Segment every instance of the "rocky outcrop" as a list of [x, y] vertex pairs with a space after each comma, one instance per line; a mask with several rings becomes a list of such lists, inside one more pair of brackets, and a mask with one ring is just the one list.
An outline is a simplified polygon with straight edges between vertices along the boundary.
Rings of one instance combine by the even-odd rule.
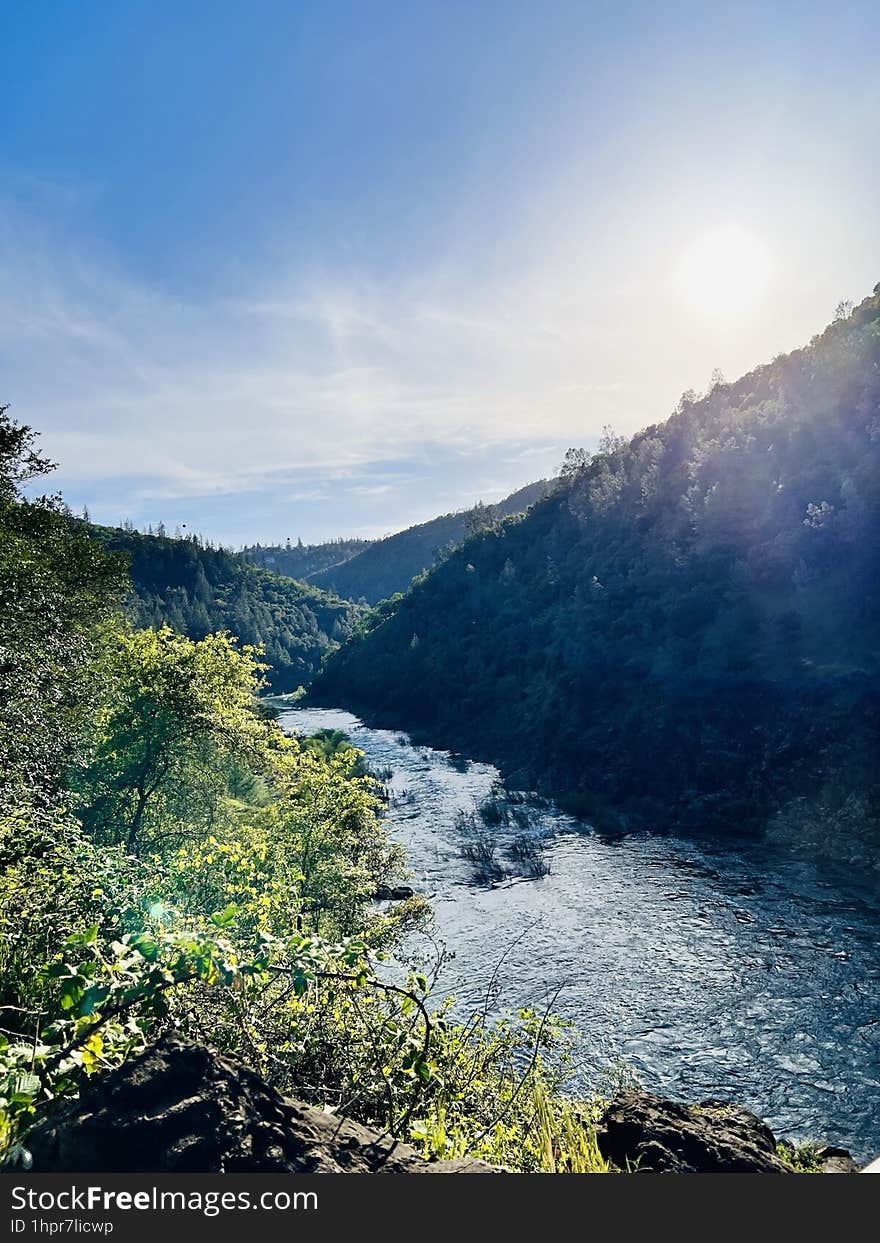
[[425, 1162], [414, 1149], [349, 1120], [342, 1120], [280, 1095], [263, 1079], [239, 1063], [169, 1035], [126, 1064], [88, 1086], [66, 1111], [32, 1129], [26, 1141], [36, 1172], [160, 1173], [285, 1172], [318, 1173], [495, 1173], [495, 1168], [476, 1160]]
[[697, 1105], [681, 1104], [639, 1091], [627, 1091], [616, 1096], [605, 1111], [598, 1129], [597, 1138], [602, 1155], [620, 1169], [638, 1172], [687, 1173], [734, 1172], [769, 1173], [790, 1173], [792, 1168], [778, 1156], [775, 1136], [767, 1125], [749, 1111], [726, 1102], [709, 1100]]
[[818, 1149], [815, 1154], [815, 1159], [819, 1169], [823, 1173], [857, 1173], [862, 1171], [847, 1149], [831, 1146], [825, 1146]]
[[[25, 1140], [36, 1172], [163, 1173], [287, 1172], [304, 1173], [500, 1173], [497, 1168], [475, 1159], [426, 1162], [414, 1149], [353, 1121], [341, 1119], [282, 1095], [243, 1064], [169, 1034], [128, 1063], [86, 1086], [78, 1099], [32, 1129]], [[728, 1102], [712, 1100], [687, 1106], [637, 1090], [618, 1094], [607, 1107], [596, 1129], [601, 1154], [618, 1169], [639, 1172], [686, 1173], [727, 1172], [791, 1173], [793, 1168], [779, 1156], [773, 1131], [756, 1116]], [[815, 1169], [830, 1173], [856, 1172], [857, 1166], [846, 1150], [827, 1147], [814, 1151]]]

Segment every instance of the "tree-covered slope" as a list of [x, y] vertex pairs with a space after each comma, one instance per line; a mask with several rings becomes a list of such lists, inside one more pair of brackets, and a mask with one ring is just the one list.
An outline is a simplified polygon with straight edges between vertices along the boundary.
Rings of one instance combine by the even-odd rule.
[[347, 638], [364, 609], [302, 582], [252, 566], [235, 553], [204, 545], [197, 537], [171, 538], [117, 529], [93, 526], [85, 528], [109, 550], [127, 554], [133, 591], [128, 608], [136, 625], [156, 628], [167, 622], [172, 628], [197, 640], [217, 630], [228, 630], [245, 643], [263, 645], [270, 683], [276, 691], [289, 691], [311, 680], [325, 654]]
[[277, 545], [265, 545], [257, 544], [244, 547], [241, 551], [241, 556], [250, 563], [272, 572], [303, 580], [319, 572], [334, 567], [366, 550], [372, 541], [361, 539], [345, 539], [341, 538], [314, 545], [304, 545], [301, 540], [296, 543], [289, 542]]
[[473, 538], [332, 659], [314, 690], [315, 699], [343, 703], [383, 722], [428, 733], [432, 741], [499, 762], [513, 780], [552, 791], [596, 816], [613, 811], [656, 825], [750, 825], [797, 796], [807, 795], [833, 819], [856, 811], [862, 819], [876, 818], [878, 791], [878, 669], [880, 654], [880, 285], [872, 296], [801, 350], [779, 358], [732, 383], [719, 383], [702, 400], [686, 394], [674, 416], [574, 469], [527, 516]]
[[544, 480], [526, 486], [494, 505], [478, 505], [469, 510], [447, 514], [376, 541], [359, 554], [328, 569], [311, 574], [310, 581], [345, 598], [376, 603], [408, 588], [413, 578], [439, 563], [472, 531], [491, 527], [501, 519], [524, 511], [546, 493], [548, 485]]

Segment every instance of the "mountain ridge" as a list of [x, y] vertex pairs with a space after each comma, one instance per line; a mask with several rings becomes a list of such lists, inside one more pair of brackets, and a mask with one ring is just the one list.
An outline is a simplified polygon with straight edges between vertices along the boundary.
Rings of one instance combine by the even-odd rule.
[[369, 718], [499, 764], [513, 782], [554, 794], [599, 822], [752, 828], [807, 791], [839, 816], [848, 791], [857, 790], [867, 820], [876, 825], [880, 604], [880, 284], [873, 295], [799, 349], [699, 398], [687, 393], [673, 416], [576, 468], [521, 519], [474, 537], [329, 661], [310, 693], [316, 703], [342, 703]]
[[309, 581], [326, 590], [334, 591], [344, 598], [365, 600], [373, 605], [407, 589], [414, 578], [441, 562], [465, 537], [468, 530], [491, 525], [500, 519], [525, 510], [542, 496], [551, 485], [542, 480], [524, 486], [492, 506], [479, 503], [469, 509], [448, 513], [372, 542], [366, 549], [336, 565], [308, 575]]

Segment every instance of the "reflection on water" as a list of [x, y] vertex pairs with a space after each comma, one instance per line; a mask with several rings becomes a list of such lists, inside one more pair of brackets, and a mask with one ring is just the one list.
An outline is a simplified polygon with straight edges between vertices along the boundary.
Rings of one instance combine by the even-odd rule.
[[851, 1148], [860, 1159], [875, 1155], [880, 1143], [880, 905], [870, 892], [829, 883], [817, 868], [758, 843], [719, 844], [648, 835], [603, 840], [585, 824], [544, 805], [534, 811], [537, 830], [552, 835], [545, 854], [551, 872], [539, 880], [511, 881], [494, 888], [477, 887], [461, 854], [457, 819], [487, 797], [499, 778], [494, 768], [410, 744], [403, 734], [369, 728], [342, 710], [293, 709], [280, 718], [285, 729], [308, 732], [328, 727], [345, 731], [376, 768], [390, 769], [390, 831], [407, 849], [416, 887], [432, 899], [441, 938], [455, 955], [445, 968], [440, 987], [467, 1004], [481, 1002], [498, 958], [513, 944], [504, 962], [502, 1006], [537, 1005], [562, 985], [555, 1009], [575, 1022], [580, 1033], [577, 1064], [580, 1086], [586, 1089], [612, 1060], [624, 1059], [646, 1087], [691, 1101], [711, 1096], [728, 1097], [756, 1111], [783, 1137], [819, 1137]]

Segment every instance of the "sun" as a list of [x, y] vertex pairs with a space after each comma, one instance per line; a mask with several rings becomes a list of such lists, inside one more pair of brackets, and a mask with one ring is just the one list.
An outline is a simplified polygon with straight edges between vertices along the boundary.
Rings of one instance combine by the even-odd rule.
[[729, 226], [707, 233], [695, 240], [682, 257], [676, 276], [677, 287], [689, 306], [699, 313], [722, 317], [742, 315], [758, 302], [765, 289], [770, 271], [770, 263], [766, 249], [756, 237], [736, 226]]

